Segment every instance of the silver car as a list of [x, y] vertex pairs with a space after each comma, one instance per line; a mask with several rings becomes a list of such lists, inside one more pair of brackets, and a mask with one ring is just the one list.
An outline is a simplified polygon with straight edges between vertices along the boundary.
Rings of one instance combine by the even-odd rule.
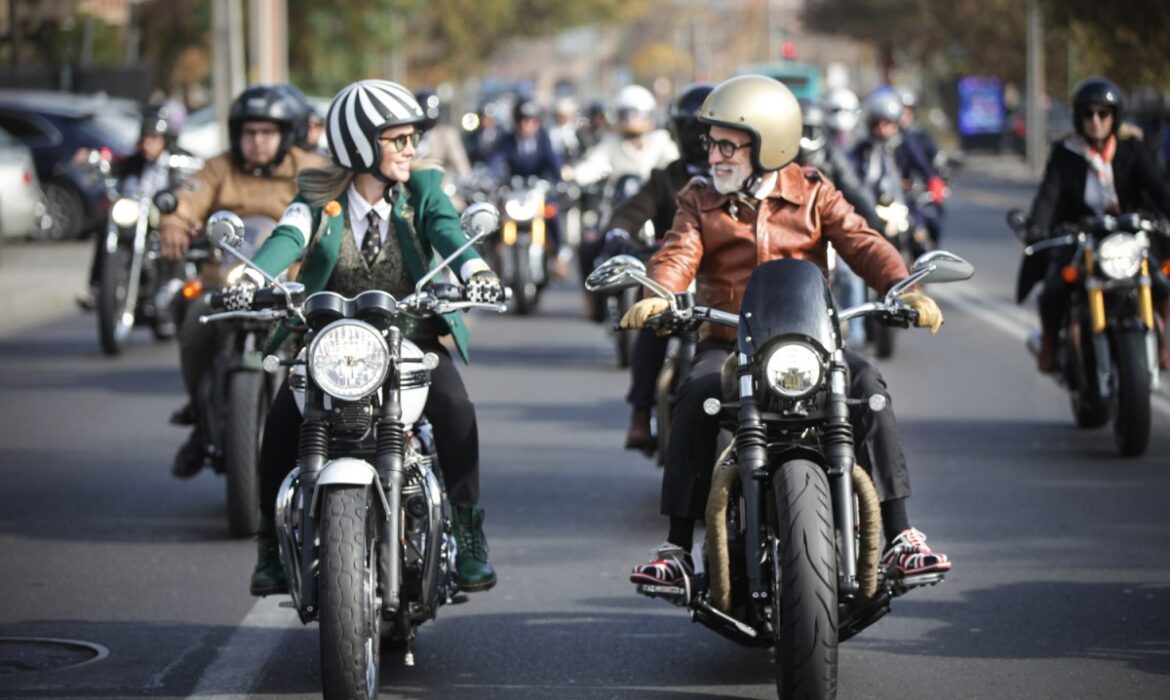
[[21, 237], [27, 236], [40, 228], [44, 214], [43, 196], [36, 173], [30, 149], [0, 128], [0, 238]]

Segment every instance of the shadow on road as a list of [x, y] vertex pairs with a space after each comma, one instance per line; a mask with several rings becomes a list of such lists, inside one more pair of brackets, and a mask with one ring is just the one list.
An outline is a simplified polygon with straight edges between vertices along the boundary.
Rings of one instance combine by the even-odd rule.
[[883, 640], [859, 637], [855, 644], [860, 648], [902, 654], [967, 658], [1058, 659], [1074, 658], [1122, 662], [1135, 671], [1170, 676], [1170, 586], [1123, 583], [1085, 583], [1048, 579], [967, 591], [959, 601], [903, 600], [899, 606], [898, 616], [936, 620], [945, 624], [913, 639]]

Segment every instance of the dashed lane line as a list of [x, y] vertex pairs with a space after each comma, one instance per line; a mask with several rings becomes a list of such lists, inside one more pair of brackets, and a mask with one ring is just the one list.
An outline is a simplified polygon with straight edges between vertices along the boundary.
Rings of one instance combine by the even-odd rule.
[[259, 600], [244, 618], [212, 662], [204, 671], [188, 700], [245, 700], [256, 683], [261, 681], [266, 664], [282, 645], [284, 637], [295, 630], [296, 612], [278, 606], [281, 600], [286, 600], [287, 596], [269, 596]]
[[[960, 285], [945, 287], [940, 285], [931, 287], [930, 294], [941, 301], [977, 318], [998, 329], [1010, 337], [1023, 344], [1034, 331], [1032, 325], [1021, 319], [1019, 307], [1007, 304], [978, 293], [977, 288], [973, 287], [969, 290], [960, 289]], [[1164, 380], [1157, 392], [1151, 395], [1151, 407], [1164, 416], [1170, 418], [1170, 398], [1166, 396], [1167, 386]]]

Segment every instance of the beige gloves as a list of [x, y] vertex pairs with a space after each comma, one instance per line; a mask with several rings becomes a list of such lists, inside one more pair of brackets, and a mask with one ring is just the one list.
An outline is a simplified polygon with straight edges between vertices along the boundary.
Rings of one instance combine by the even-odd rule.
[[943, 315], [935, 301], [925, 294], [918, 292], [909, 292], [902, 294], [899, 298], [918, 313], [917, 327], [930, 327], [932, 335], [937, 333], [943, 322]]
[[669, 308], [669, 302], [663, 297], [652, 297], [638, 301], [628, 309], [619, 322], [619, 327], [627, 329], [642, 328], [648, 318], [665, 313]]

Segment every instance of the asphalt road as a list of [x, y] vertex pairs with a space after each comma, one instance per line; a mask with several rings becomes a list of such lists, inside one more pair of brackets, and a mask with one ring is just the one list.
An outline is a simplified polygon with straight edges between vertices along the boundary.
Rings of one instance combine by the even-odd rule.
[[[969, 282], [933, 288], [948, 319], [939, 335], [906, 330], [893, 359], [880, 365], [891, 387], [913, 478], [910, 519], [956, 562], [946, 583], [897, 600], [892, 614], [840, 648], [841, 698], [1170, 698], [1170, 400], [1156, 398], [1154, 435], [1146, 457], [1118, 458], [1107, 430], [1076, 430], [1064, 394], [1051, 380], [1037, 375], [1021, 341], [1035, 325], [1034, 312], [1009, 303], [1019, 249], [1002, 223], [1005, 208], [1024, 205], [1032, 192], [1025, 185], [968, 173], [956, 183], [945, 246], [974, 262], [978, 274]], [[183, 433], [165, 420], [182, 399], [175, 347], [139, 335], [121, 358], [100, 357], [93, 318], [67, 310], [58, 320], [0, 336], [0, 697], [57, 698], [318, 697], [317, 627], [303, 627], [273, 597], [260, 602], [246, 594], [255, 545], [227, 537], [222, 479], [207, 473], [185, 483], [168, 476], [169, 461]], [[627, 377], [616, 369], [602, 329], [578, 320], [578, 296], [568, 286], [553, 290], [536, 319], [477, 316], [473, 330], [473, 364], [463, 373], [480, 416], [486, 528], [501, 584], [441, 613], [421, 630], [411, 668], [390, 650], [382, 656], [383, 697], [590, 698], [775, 698], [770, 652], [737, 647], [663, 602], [637, 597], [625, 577], [665, 536], [665, 520], [657, 514], [659, 471], [643, 457], [622, 451]], [[96, 651], [55, 646], [27, 638], [80, 640], [98, 646]]]

